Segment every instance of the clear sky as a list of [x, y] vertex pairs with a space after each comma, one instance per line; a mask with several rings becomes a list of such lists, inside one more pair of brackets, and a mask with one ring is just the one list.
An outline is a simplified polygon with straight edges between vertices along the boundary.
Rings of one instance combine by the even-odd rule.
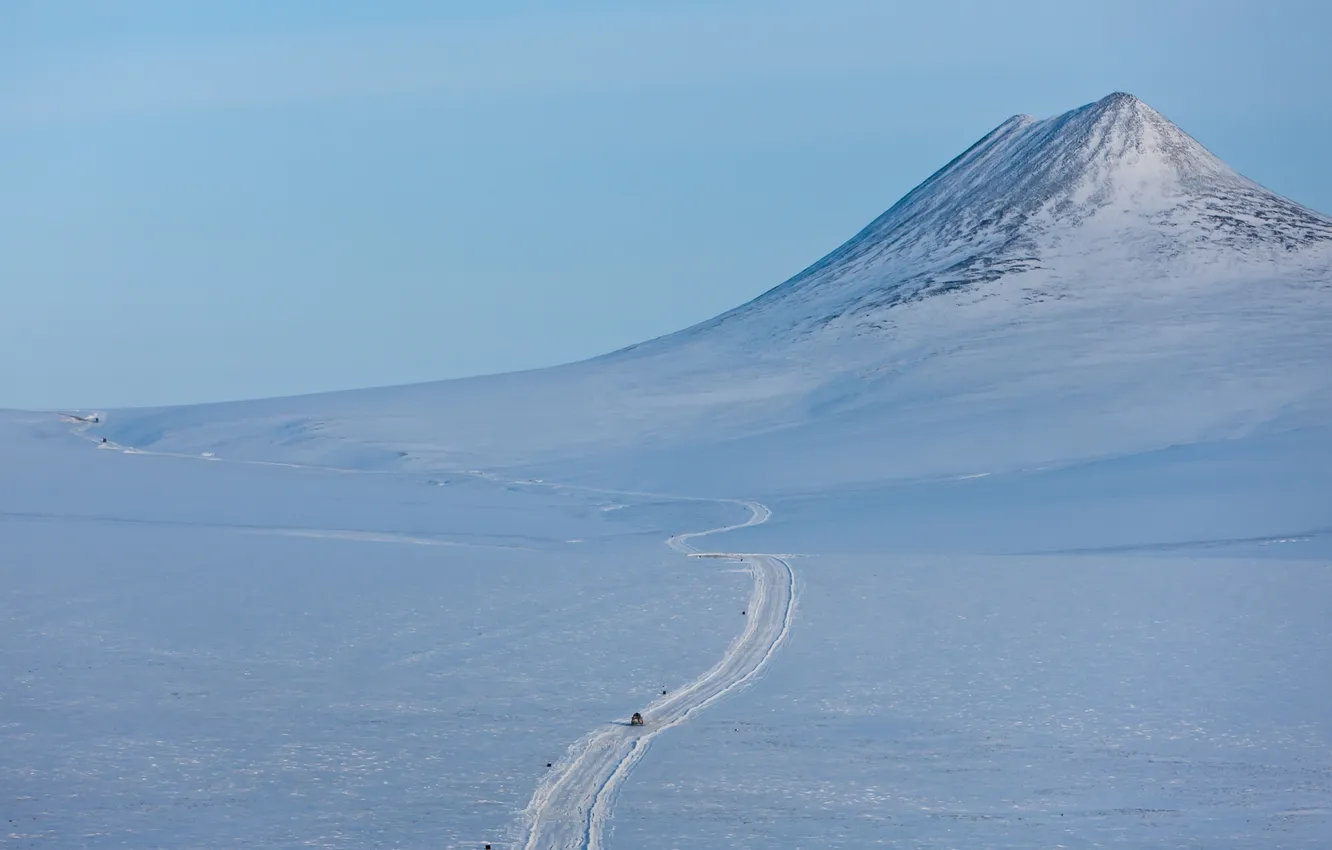
[[540, 366], [584, 358], [689, 325], [757, 295], [818, 259], [1011, 113], [1055, 114], [1121, 89], [1139, 95], [1248, 176], [1307, 205], [1332, 213], [1332, 3], [1238, 0], [1128, 2], [787, 0], [388, 2], [353, 0], [230, 0], [226, 2], [5, 0], [0, 5], [0, 407], [120, 406], [230, 399], [428, 380]]

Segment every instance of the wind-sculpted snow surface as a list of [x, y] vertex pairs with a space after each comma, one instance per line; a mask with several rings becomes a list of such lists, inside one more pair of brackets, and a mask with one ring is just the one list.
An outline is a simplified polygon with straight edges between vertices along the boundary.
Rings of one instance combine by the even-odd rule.
[[[788, 563], [774, 556], [707, 553], [704, 557], [731, 558], [745, 563], [754, 574], [755, 587], [744, 613], [746, 626], [718, 664], [694, 681], [641, 709], [645, 725], [635, 726], [619, 720], [575, 743], [548, 779], [537, 789], [524, 815], [526, 827], [525, 850], [601, 850], [619, 788], [659, 735], [689, 719], [692, 715], [748, 683], [761, 672], [788, 635], [795, 601], [795, 577]], [[682, 553], [699, 555], [687, 541], [709, 534], [760, 524], [768, 519], [771, 513], [762, 504], [747, 502], [752, 514], [745, 523], [673, 536], [667, 543]]]

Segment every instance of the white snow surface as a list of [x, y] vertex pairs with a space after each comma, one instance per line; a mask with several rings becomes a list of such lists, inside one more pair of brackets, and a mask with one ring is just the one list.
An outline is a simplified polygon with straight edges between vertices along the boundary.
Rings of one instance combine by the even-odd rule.
[[1332, 833], [1332, 239], [1332, 221], [1250, 183], [1137, 98], [1119, 93], [1053, 119], [1010, 118], [850, 240], [792, 280], [707, 323], [590, 361], [528, 373], [313, 396], [150, 410], [0, 412], [0, 844], [20, 848], [421, 847], [494, 848], [1235, 847], [1327, 848]]
[[[743, 610], [755, 580], [718, 560], [688, 558], [663, 544], [673, 530], [738, 525], [751, 511], [732, 504], [560, 490], [469, 475], [373, 474], [100, 449], [51, 416], [0, 416], [6, 487], [0, 490], [0, 747], [0, 799], [6, 800], [0, 834], [4, 847], [476, 847], [486, 840], [505, 847], [551, 763], [590, 730], [651, 704], [663, 688], [682, 695], [676, 710], [744, 629]], [[725, 672], [737, 671], [751, 655], [742, 646]]]

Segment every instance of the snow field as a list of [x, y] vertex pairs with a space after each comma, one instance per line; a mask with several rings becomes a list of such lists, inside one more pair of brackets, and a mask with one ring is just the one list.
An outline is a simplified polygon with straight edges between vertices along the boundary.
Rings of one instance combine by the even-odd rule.
[[[741, 629], [751, 577], [669, 551], [659, 526], [715, 526], [739, 512], [735, 508], [618, 498], [621, 510], [602, 512], [606, 500], [474, 481], [441, 487], [410, 476], [365, 476], [100, 452], [84, 443], [23, 433], [7, 444], [6, 465], [23, 487], [0, 494], [0, 674], [8, 684], [0, 694], [0, 798], [12, 801], [0, 825], [5, 847], [472, 847], [505, 839], [552, 762], [590, 729], [649, 703], [662, 688], [676, 689], [713, 665]], [[460, 534], [467, 547], [395, 543], [404, 533], [435, 542]]]
[[799, 626], [762, 682], [708, 711], [643, 762], [619, 797], [611, 846], [643, 848], [732, 847], [1093, 847], [1322, 848], [1332, 836], [1332, 678], [1332, 573], [1323, 562], [1134, 557], [842, 556], [803, 558]]

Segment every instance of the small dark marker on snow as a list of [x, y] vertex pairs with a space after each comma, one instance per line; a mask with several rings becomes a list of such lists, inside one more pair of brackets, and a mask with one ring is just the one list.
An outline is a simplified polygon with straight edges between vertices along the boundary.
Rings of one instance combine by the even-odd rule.
[[546, 766], [547, 768], [551, 768], [552, 767], [552, 763], [547, 763]]

